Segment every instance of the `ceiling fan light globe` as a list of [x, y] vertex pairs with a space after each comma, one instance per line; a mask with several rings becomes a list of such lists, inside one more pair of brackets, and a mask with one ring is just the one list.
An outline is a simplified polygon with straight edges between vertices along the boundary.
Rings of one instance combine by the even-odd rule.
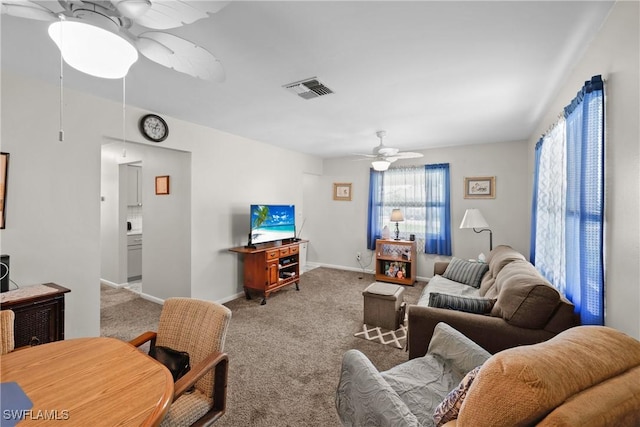
[[87, 74], [102, 78], [117, 79], [125, 77], [131, 66], [138, 60], [138, 53], [135, 47], [125, 39], [117, 34], [96, 26], [71, 20], [65, 20], [50, 24], [48, 32], [50, 37], [57, 45], [65, 62], [72, 67]]
[[374, 170], [379, 171], [387, 171], [391, 163], [385, 160], [378, 160], [372, 162], [372, 166]]

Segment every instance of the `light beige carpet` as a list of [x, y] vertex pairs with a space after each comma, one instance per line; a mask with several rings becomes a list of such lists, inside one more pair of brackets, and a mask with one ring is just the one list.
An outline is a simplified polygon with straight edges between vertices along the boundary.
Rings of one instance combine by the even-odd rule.
[[[309, 426], [328, 427], [341, 425], [335, 410], [335, 391], [339, 378], [342, 356], [347, 349], [355, 348], [365, 353], [379, 370], [386, 370], [408, 359], [406, 351], [353, 336], [362, 325], [363, 313], [363, 291], [374, 279], [372, 275], [325, 268], [317, 268], [301, 275], [300, 292], [291, 285], [270, 296], [266, 305], [260, 305], [260, 297], [249, 300], [240, 298], [225, 304], [233, 311], [224, 349], [229, 354], [228, 411], [215, 425], [219, 427], [230, 426]], [[143, 331], [156, 328], [161, 306], [140, 298], [128, 291], [107, 289], [103, 301], [102, 328], [103, 334], [128, 340]], [[425, 283], [419, 281], [415, 286], [405, 288], [405, 301], [415, 304]]]

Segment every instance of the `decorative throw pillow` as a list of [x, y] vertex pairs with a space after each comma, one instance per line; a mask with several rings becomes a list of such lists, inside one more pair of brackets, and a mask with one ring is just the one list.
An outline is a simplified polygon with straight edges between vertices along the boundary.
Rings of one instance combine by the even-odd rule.
[[175, 350], [168, 347], [160, 346], [152, 346], [149, 351], [149, 355], [167, 367], [171, 373], [175, 382], [187, 373], [190, 369], [190, 362], [189, 353]]
[[479, 289], [482, 278], [489, 268], [488, 264], [484, 263], [466, 261], [455, 257], [454, 256], [443, 274], [445, 278], [471, 286]]
[[457, 387], [449, 393], [443, 401], [436, 408], [434, 412], [434, 422], [436, 427], [439, 427], [452, 420], [457, 419], [460, 409], [469, 389], [481, 367], [480, 365], [472, 370], [465, 376]]
[[479, 314], [485, 314], [491, 312], [492, 309], [496, 302], [496, 299], [462, 297], [460, 296], [433, 292], [429, 294], [429, 300], [428, 307], [444, 308]]

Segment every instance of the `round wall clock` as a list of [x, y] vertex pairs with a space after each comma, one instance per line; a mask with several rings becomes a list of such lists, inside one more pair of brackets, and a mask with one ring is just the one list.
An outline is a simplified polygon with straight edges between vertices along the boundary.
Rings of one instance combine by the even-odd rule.
[[168, 136], [169, 131], [168, 126], [164, 119], [157, 115], [153, 114], [145, 114], [140, 120], [139, 124], [140, 130], [144, 137], [151, 141], [156, 142], [161, 142], [165, 140]]

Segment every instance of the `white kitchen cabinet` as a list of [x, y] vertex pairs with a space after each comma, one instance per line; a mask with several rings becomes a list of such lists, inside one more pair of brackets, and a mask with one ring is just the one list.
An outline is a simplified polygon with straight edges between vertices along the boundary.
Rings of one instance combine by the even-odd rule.
[[127, 277], [128, 281], [138, 280], [142, 278], [142, 234], [129, 234], [127, 237]]
[[142, 167], [134, 165], [127, 165], [127, 206], [142, 206]]

